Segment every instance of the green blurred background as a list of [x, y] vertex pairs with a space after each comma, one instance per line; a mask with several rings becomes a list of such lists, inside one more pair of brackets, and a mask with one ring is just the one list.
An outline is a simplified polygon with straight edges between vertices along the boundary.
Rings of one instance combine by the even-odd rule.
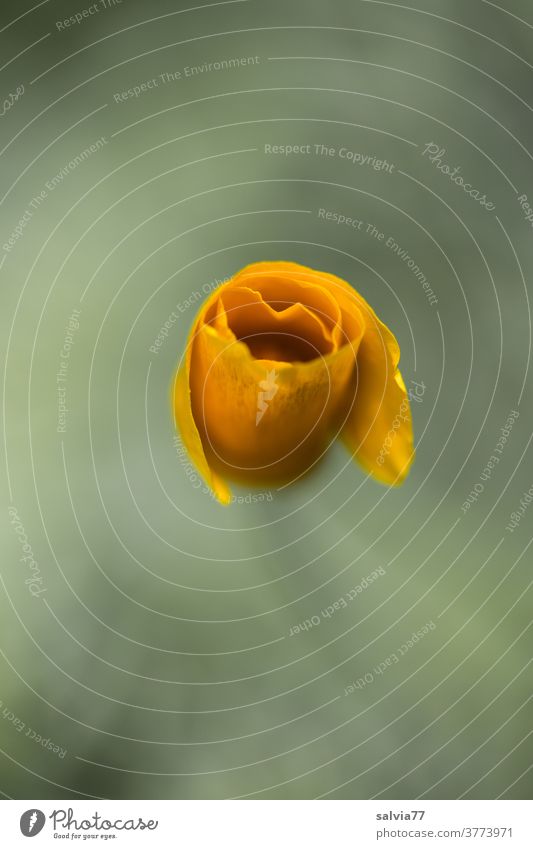
[[[193, 5], [179, 2], [10, 2], [0, 12], [2, 98], [8, 101], [1, 119], [1, 344], [4, 384], [1, 549], [0, 792], [13, 798], [314, 798], [526, 798], [531, 795], [531, 498], [531, 449], [530, 304], [533, 234], [524, 203], [533, 202], [532, 97], [533, 16], [530, 2], [435, 0], [412, 7], [382, 2], [249, 0]], [[422, 387], [413, 405], [418, 457], [406, 485], [391, 491], [372, 481], [335, 444], [316, 472], [294, 487], [263, 492], [262, 500], [218, 506], [182, 460], [169, 411], [168, 390], [192, 320], [207, 292], [248, 262], [288, 259], [340, 275], [357, 287], [400, 339], [405, 383]], [[487, 210], [423, 154], [429, 143], [445, 150], [439, 157], [495, 205]], [[267, 153], [266, 145], [302, 145], [307, 153]], [[325, 219], [319, 209], [357, 219], [359, 228]], [[518, 412], [499, 454], [494, 452], [512, 410]], [[425, 276], [438, 301], [430, 303], [413, 263]], [[361, 164], [361, 155], [388, 161], [392, 169]], [[333, 606], [355, 587], [355, 600]]]

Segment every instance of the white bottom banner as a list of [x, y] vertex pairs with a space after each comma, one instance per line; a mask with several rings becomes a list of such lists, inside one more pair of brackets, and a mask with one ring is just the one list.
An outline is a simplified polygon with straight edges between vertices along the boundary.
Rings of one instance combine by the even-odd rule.
[[98, 845], [128, 846], [227, 847], [234, 849], [269, 849], [301, 846], [305, 849], [316, 849], [340, 845], [344, 847], [391, 846], [416, 848], [458, 846], [528, 849], [533, 847], [533, 804], [525, 801], [450, 801], [438, 800], [423, 802], [354, 800], [350, 801], [179, 801], [129, 800], [107, 801], [9, 801], [0, 802], [1, 847], [27, 846], [29, 839], [36, 838], [35, 847], [70, 843]]

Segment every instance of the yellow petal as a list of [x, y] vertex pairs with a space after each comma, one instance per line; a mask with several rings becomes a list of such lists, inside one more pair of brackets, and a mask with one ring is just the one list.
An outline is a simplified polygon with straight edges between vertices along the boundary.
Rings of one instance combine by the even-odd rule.
[[304, 362], [332, 352], [337, 346], [323, 320], [312, 310], [301, 303], [287, 302], [282, 309], [274, 309], [269, 302], [265, 302], [259, 292], [243, 287], [229, 289], [222, 293], [220, 299], [224, 304], [227, 322], [237, 339], [244, 341], [251, 352], [256, 359], [269, 359], [290, 362]]
[[202, 443], [192, 412], [190, 393], [190, 349], [186, 353], [185, 361], [179, 369], [174, 382], [172, 397], [176, 424], [181, 434], [182, 441], [192, 461], [201, 475], [211, 488], [220, 502], [224, 504], [229, 504], [231, 499], [231, 493], [225, 481], [211, 469], [207, 461]]
[[237, 340], [229, 341], [220, 336], [212, 326], [201, 325], [194, 341], [193, 356], [194, 366], [190, 374], [192, 411], [209, 465], [221, 475], [256, 484], [269, 481], [286, 481], [306, 471], [315, 461], [327, 444], [328, 436], [344, 410], [363, 327], [362, 322], [360, 336], [337, 351], [302, 363], [290, 363], [267, 359], [255, 359], [245, 343]]
[[377, 320], [375, 326], [368, 325], [358, 353], [355, 400], [343, 432], [343, 440], [363, 467], [382, 483], [399, 485], [406, 478], [414, 457], [412, 422], [409, 400], [403, 379], [397, 365], [399, 358], [399, 350], [395, 339], [386, 326]]

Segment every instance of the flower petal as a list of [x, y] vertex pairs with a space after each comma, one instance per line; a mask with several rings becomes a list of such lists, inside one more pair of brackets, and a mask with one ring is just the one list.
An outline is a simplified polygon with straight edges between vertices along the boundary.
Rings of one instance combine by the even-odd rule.
[[215, 494], [219, 501], [224, 504], [229, 504], [231, 500], [231, 492], [224, 479], [214, 472], [208, 464], [201, 439], [192, 413], [190, 381], [191, 349], [188, 345], [185, 357], [185, 361], [179, 369], [174, 382], [172, 394], [172, 403], [175, 417], [175, 421], [181, 435], [182, 440], [194, 465]]
[[376, 319], [376, 325], [368, 327], [358, 352], [357, 367], [357, 383], [354, 403], [342, 434], [344, 442], [364, 468], [383, 483], [397, 485], [403, 482], [408, 473], [414, 457], [412, 422], [409, 400], [403, 379], [397, 366], [399, 359], [399, 350], [396, 340], [388, 328]]
[[231, 286], [251, 288], [261, 294], [263, 300], [275, 308], [281, 310], [285, 309], [288, 303], [299, 303], [316, 312], [318, 316], [332, 328], [340, 322], [341, 316], [337, 302], [331, 295], [328, 289], [320, 286], [316, 280], [310, 280], [307, 272], [311, 270], [293, 263], [273, 262], [259, 262], [245, 267], [232, 278]]
[[244, 287], [230, 288], [221, 294], [221, 300], [224, 304], [228, 325], [238, 339], [244, 341], [256, 359], [269, 359], [287, 362], [306, 361], [331, 352], [336, 348], [336, 342], [332, 340], [331, 332], [315, 312], [300, 303], [287, 302], [283, 309], [276, 309], [266, 302], [259, 292]]
[[[269, 481], [287, 481], [309, 468], [325, 448], [329, 434], [335, 427], [344, 411], [351, 384], [358, 347], [365, 327], [361, 320], [359, 336], [339, 350], [303, 363], [292, 364], [266, 359], [255, 359], [246, 344], [236, 339], [230, 341], [213, 327], [202, 322], [197, 325], [196, 337], [190, 342], [192, 366], [189, 371], [189, 410], [202, 451], [199, 464], [199, 444], [195, 442], [196, 454], [193, 459], [202, 474], [210, 481], [205, 467], [214, 478], [213, 488], [219, 494], [221, 476], [243, 481], [252, 481], [255, 485]], [[177, 402], [177, 423], [184, 418], [183, 391]]]

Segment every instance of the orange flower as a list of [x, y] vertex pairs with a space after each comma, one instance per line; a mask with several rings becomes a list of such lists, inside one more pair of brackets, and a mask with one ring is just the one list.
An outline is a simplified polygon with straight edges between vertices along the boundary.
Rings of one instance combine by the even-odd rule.
[[226, 480], [251, 481], [256, 485], [293, 480], [311, 468], [337, 434], [365, 470], [385, 484], [399, 484], [405, 479], [414, 456], [410, 407], [405, 386], [398, 367], [400, 352], [396, 339], [365, 301], [350, 285], [338, 277], [289, 262], [262, 262], [247, 266], [213, 293], [199, 311], [189, 336], [184, 358], [173, 385], [173, 403], [176, 422], [193, 463], [222, 503], [229, 503], [231, 496]]

